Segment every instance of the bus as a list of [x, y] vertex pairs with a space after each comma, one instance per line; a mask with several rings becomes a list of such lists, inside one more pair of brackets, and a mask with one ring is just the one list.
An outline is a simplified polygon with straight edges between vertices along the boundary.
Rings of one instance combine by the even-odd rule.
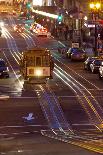
[[24, 51], [23, 53], [22, 51], [22, 55], [20, 61], [20, 71], [25, 81], [26, 80], [30, 82], [32, 81], [38, 83], [38, 82], [47, 81], [47, 79], [52, 79], [53, 77], [53, 75], [54, 63], [50, 52], [51, 51], [45, 48], [32, 48], [34, 49], [29, 49]]

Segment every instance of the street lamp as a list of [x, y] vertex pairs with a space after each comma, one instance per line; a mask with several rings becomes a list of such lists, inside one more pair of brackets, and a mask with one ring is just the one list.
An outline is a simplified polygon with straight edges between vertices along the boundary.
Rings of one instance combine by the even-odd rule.
[[92, 20], [94, 21], [95, 27], [95, 47], [94, 48], [95, 52], [95, 56], [97, 56], [98, 55], [97, 50], [97, 20], [99, 17], [99, 12], [101, 7], [101, 3], [99, 2], [91, 2], [89, 6], [90, 6], [91, 11], [92, 15]]

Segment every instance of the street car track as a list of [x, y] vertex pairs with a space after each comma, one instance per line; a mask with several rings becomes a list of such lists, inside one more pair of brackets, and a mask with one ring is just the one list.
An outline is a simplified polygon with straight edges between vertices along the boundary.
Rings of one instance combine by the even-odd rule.
[[[92, 123], [94, 123], [96, 125], [102, 124], [103, 120], [103, 110], [101, 106], [99, 104], [95, 98], [86, 87], [85, 87], [77, 81], [74, 79], [76, 78], [74, 78], [68, 74], [57, 65], [55, 65], [55, 68], [54, 73], [67, 85], [73, 90], [79, 100], [79, 101], [85, 110], [89, 117]], [[83, 96], [82, 98], [80, 97]]]
[[[73, 91], [74, 91], [77, 95], [78, 97], [81, 104], [86, 111], [91, 121], [92, 122], [98, 127], [97, 125], [102, 123], [103, 118], [103, 114], [102, 109], [96, 100], [90, 92], [81, 84], [73, 78], [71, 77], [73, 82], [71, 83], [69, 83], [69, 87], [71, 87]], [[55, 74], [62, 80], [63, 79], [62, 76], [60, 67], [58, 67], [56, 64], [56, 70], [59, 74], [59, 77], [56, 72]], [[89, 103], [86, 105], [83, 103], [83, 98], [79, 97], [82, 95], [83, 95], [85, 99], [86, 103]], [[26, 38], [27, 40], [28, 45], [31, 39], [32, 40], [30, 36], [28, 39]], [[68, 76], [68, 73], [67, 76], [65, 71], [63, 74], [65, 73], [65, 74], [64, 78]], [[68, 79], [65, 79], [70, 81], [70, 74]], [[75, 90], [76, 87], [78, 87], [78, 89], [77, 90], [76, 92]], [[83, 90], [84, 89], [86, 91], [81, 90], [81, 86]], [[89, 95], [90, 95], [90, 98], [86, 97]], [[79, 89], [79, 93], [79, 94], [77, 94], [78, 93], [77, 91], [78, 91]], [[74, 84], [75, 85], [74, 89], [73, 89]], [[13, 42], [15, 42], [14, 39]], [[35, 43], [33, 42], [32, 42], [33, 44]], [[16, 44], [17, 43], [13, 44], [16, 45]], [[57, 69], [59, 68], [59, 70]], [[17, 49], [17, 46], [16, 47]]]
[[50, 88], [46, 85], [47, 86], [43, 85], [37, 85], [39, 86], [35, 86], [37, 91], [36, 91], [38, 98], [40, 102], [41, 108], [42, 108], [47, 119], [51, 129], [55, 131], [56, 134], [56, 131], [63, 132], [65, 135], [66, 131], [69, 135], [70, 133], [73, 134], [72, 128], [71, 127], [68, 123], [65, 118], [62, 110], [58, 102], [57, 98]]
[[[87, 83], [92, 86], [92, 90], [93, 88], [97, 90], [102, 90], [100, 88], [91, 82], [81, 75], [79, 74], [74, 70], [62, 62], [61, 62], [60, 58], [61, 58], [63, 57], [58, 55], [58, 59], [57, 57], [54, 57], [55, 60], [62, 65], [68, 70], [72, 73], [79, 77]], [[57, 56], [57, 52], [52, 52], [54, 56]]]

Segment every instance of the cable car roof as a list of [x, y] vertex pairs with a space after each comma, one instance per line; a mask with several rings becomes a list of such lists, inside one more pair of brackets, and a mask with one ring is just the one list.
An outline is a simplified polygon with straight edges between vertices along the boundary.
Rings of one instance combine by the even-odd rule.
[[36, 47], [36, 48], [29, 49], [23, 52], [24, 55], [46, 55], [50, 54], [50, 50], [49, 50], [46, 48], [40, 48]]

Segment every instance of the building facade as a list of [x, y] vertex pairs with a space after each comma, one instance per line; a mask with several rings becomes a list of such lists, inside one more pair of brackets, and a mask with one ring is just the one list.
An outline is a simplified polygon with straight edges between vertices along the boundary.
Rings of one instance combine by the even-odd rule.
[[0, 0], [0, 3], [8, 4], [12, 5], [13, 4], [13, 0]]

